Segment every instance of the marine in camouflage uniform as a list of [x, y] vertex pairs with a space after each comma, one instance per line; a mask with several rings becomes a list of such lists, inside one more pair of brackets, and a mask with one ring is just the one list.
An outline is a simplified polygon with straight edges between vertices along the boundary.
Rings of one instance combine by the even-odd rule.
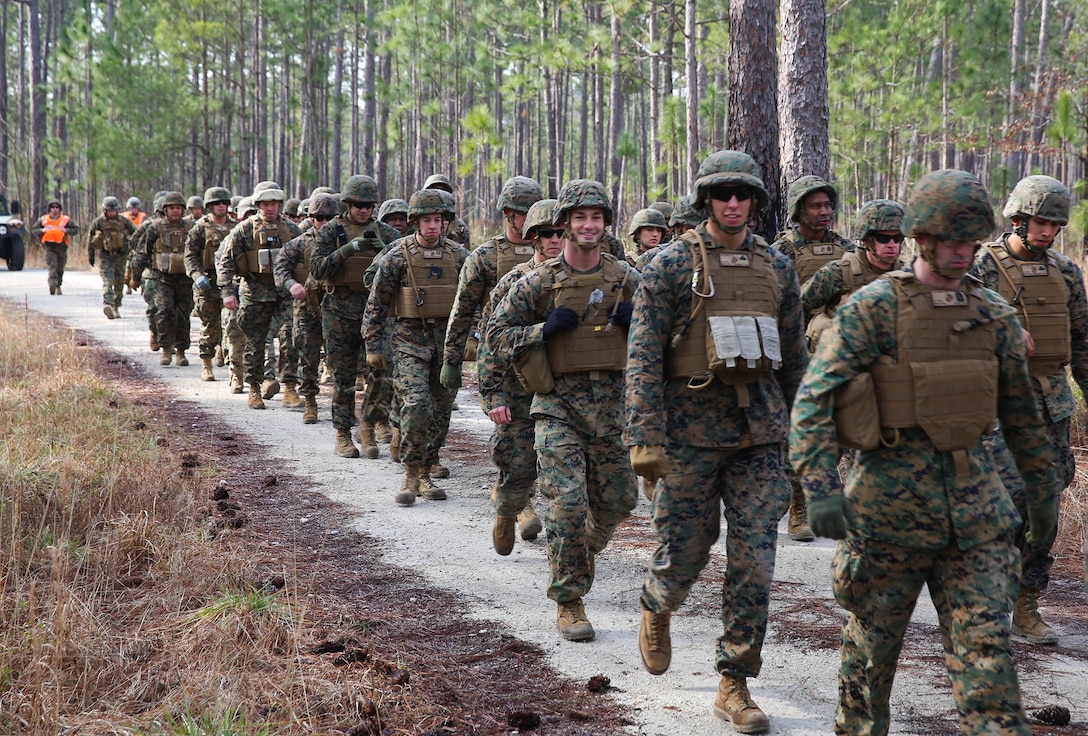
[[[449, 239], [463, 246], [467, 249], [471, 247], [470, 242], [470, 232], [464, 220], [455, 215], [451, 221], [445, 236]], [[453, 185], [449, 178], [441, 174], [432, 174], [424, 183], [424, 189], [439, 189], [455, 196]]]
[[658, 248], [662, 244], [666, 242], [665, 235], [668, 229], [667, 222], [661, 212], [652, 208], [646, 208], [636, 212], [629, 225], [628, 235], [632, 240], [634, 251], [627, 251], [626, 258], [629, 264], [637, 268], [637, 261], [650, 250]]
[[41, 242], [45, 255], [48, 272], [48, 287], [51, 295], [61, 295], [61, 287], [68, 254], [68, 249], [72, 236], [78, 234], [79, 229], [70, 216], [62, 214], [61, 203], [57, 200], [51, 200], [48, 204], [48, 212], [33, 222], [31, 231]]
[[125, 264], [126, 265], [130, 240], [136, 229], [130, 220], [119, 215], [120, 203], [116, 197], [108, 196], [102, 202], [103, 214], [93, 220], [88, 230], [87, 241], [87, 253], [89, 265], [93, 266], [97, 263], [103, 283], [103, 313], [111, 320], [118, 317], [123, 297]]
[[[818, 269], [830, 262], [839, 260], [855, 248], [853, 243], [830, 229], [838, 206], [838, 193], [834, 186], [818, 176], [802, 176], [791, 184], [787, 193], [787, 210], [791, 227], [779, 234], [771, 246], [793, 260], [802, 289]], [[787, 526], [789, 536], [793, 541], [813, 542], [814, 536], [806, 520], [805, 500], [798, 481], [790, 467], [789, 472], [792, 490]]]
[[[1028, 734], [1010, 642], [1010, 608], [1018, 582], [1019, 554], [1013, 539], [1022, 522], [981, 437], [997, 416], [1028, 485], [1030, 534], [1044, 539], [1057, 523], [1056, 483], [1048, 437], [1028, 372], [1023, 333], [1011, 307], [1000, 296], [964, 276], [980, 239], [993, 231], [993, 213], [982, 183], [966, 172], [945, 169], [920, 178], [913, 190], [901, 230], [918, 242], [920, 254], [913, 267], [868, 284], [851, 296], [819, 343], [794, 402], [790, 440], [793, 460], [809, 503], [809, 520], [816, 534], [840, 540], [832, 566], [833, 592], [846, 613], [842, 632], [839, 701], [833, 728], [837, 734], [887, 734], [890, 724], [889, 695], [905, 630], [924, 584], [936, 608], [961, 731], [966, 734]], [[860, 449], [843, 487], [838, 470], [840, 440]], [[915, 401], [899, 401], [909, 383]]]
[[674, 237], [674, 231], [673, 227], [670, 223], [674, 212], [674, 208], [672, 204], [666, 201], [658, 201], [650, 204], [649, 208], [655, 210], [661, 214], [666, 223], [666, 227], [661, 240], [661, 245], [670, 242]]
[[[716, 669], [722, 675], [714, 711], [745, 734], [766, 731], [770, 721], [749, 696], [747, 678], [759, 675], [775, 561], [778, 522], [788, 502], [789, 486], [781, 448], [787, 437], [789, 408], [806, 363], [799, 285], [791, 262], [746, 227], [751, 216], [770, 202], [758, 163], [740, 151], [718, 151], [710, 155], [698, 169], [694, 202], [708, 212], [707, 221], [668, 245], [645, 267], [635, 301], [627, 365], [627, 428], [624, 435], [634, 469], [651, 489], [660, 477], [664, 479], [653, 498], [653, 527], [659, 542], [641, 594], [640, 650], [645, 667], [653, 674], [663, 674], [671, 660], [670, 621], [709, 560], [710, 550], [719, 537], [723, 508], [727, 525], [725, 578], [721, 614], [724, 632], [717, 642]], [[717, 362], [708, 361], [708, 334], [732, 333], [734, 345], [719, 348]]]
[[223, 299], [216, 280], [215, 261], [217, 249], [234, 225], [226, 215], [231, 196], [230, 191], [222, 187], [212, 187], [206, 190], [201, 200], [208, 211], [197, 220], [189, 232], [186, 241], [185, 266], [194, 286], [195, 307], [201, 322], [201, 327], [198, 348], [202, 364], [201, 379], [205, 381], [215, 381], [212, 364], [217, 348], [221, 346], [223, 339], [222, 315]]
[[[230, 310], [239, 310], [238, 325], [246, 337], [243, 357], [245, 382], [249, 384], [249, 409], [265, 409], [263, 398], [271, 398], [279, 388], [278, 382], [265, 380], [262, 397], [262, 380], [265, 376], [266, 344], [271, 326], [275, 321], [280, 327], [281, 372], [284, 383], [292, 386], [293, 405], [299, 403], [294, 388], [297, 384], [297, 357], [293, 359], [293, 347], [288, 332], [283, 328], [290, 326], [292, 297], [286, 289], [275, 286], [272, 269], [277, 251], [287, 242], [300, 234], [299, 227], [280, 215], [280, 208], [285, 198], [281, 189], [270, 187], [256, 192], [253, 199], [259, 211], [236, 226], [229, 235], [229, 245], [217, 262], [218, 279], [224, 294], [224, 307]], [[235, 276], [241, 277], [240, 286], [235, 281]]]
[[596, 635], [585, 613], [583, 598], [591, 589], [594, 578], [594, 557], [603, 551], [619, 524], [637, 503], [637, 486], [621, 441], [626, 335], [630, 320], [631, 297], [640, 280], [637, 272], [624, 261], [601, 251], [602, 237], [614, 214], [602, 183], [575, 179], [561, 188], [553, 217], [566, 224], [563, 255], [543, 263], [513, 285], [488, 320], [486, 341], [499, 358], [521, 366], [524, 360], [546, 362], [552, 385], [531, 383], [536, 389], [530, 412], [534, 420], [540, 491], [548, 502], [544, 516], [550, 572], [547, 595], [557, 603], [557, 626], [561, 636], [571, 641], [589, 641]]
[[[705, 211], [692, 205], [693, 195], [688, 194], [680, 197], [668, 220], [671, 230], [677, 237], [703, 223], [706, 219]], [[648, 249], [636, 259], [635, 266], [641, 271], [660, 250], [671, 241], [667, 241], [656, 247]]]
[[[492, 502], [496, 514], [492, 536], [493, 545], [498, 555], [510, 555], [514, 544], [515, 521], [520, 527], [522, 539], [534, 540], [543, 527], [530, 502], [537, 475], [537, 460], [534, 448], [535, 422], [530, 413], [533, 394], [521, 384], [509, 362], [502, 360], [481, 340], [477, 353], [477, 374], [481, 407], [495, 425], [489, 444], [491, 459], [499, 470], [499, 478], [493, 489]], [[533, 254], [530, 259], [514, 266], [502, 277], [491, 291], [480, 322], [484, 330], [494, 308], [518, 280], [547, 259], [558, 256], [562, 249], [562, 227], [554, 224], [555, 199], [540, 199], [533, 204], [522, 219], [522, 237], [532, 244]]]
[[[1024, 329], [1032, 338], [1028, 364], [1034, 394], [1041, 407], [1056, 458], [1058, 474], [1063, 490], [1074, 481], [1076, 466], [1070, 439], [1070, 420], [1076, 408], [1066, 372], [1067, 365], [1083, 394], [1088, 390], [1088, 307], [1082, 270], [1072, 259], [1050, 247], [1070, 216], [1070, 192], [1062, 183], [1048, 176], [1029, 176], [1016, 185], [1005, 207], [1004, 216], [1011, 219], [1015, 230], [978, 250], [971, 273], [1015, 306]], [[1037, 644], [1057, 644], [1058, 633], [1043, 620], [1038, 610], [1038, 600], [1047, 588], [1053, 559], [1050, 553], [1055, 535], [1028, 545], [1023, 532], [1017, 538], [1022, 564], [1021, 586], [1013, 612], [1013, 633]], [[1001, 433], [987, 435], [988, 446], [1000, 465], [1002, 478], [1023, 518], [1027, 513], [1030, 496], [1013, 463]]]
[[[362, 323], [369, 293], [363, 278], [366, 271], [386, 243], [398, 239], [396, 231], [374, 219], [373, 212], [378, 200], [377, 182], [370, 176], [352, 175], [344, 184], [340, 200], [347, 209], [322, 226], [316, 237], [310, 262], [310, 274], [326, 286], [321, 303], [322, 330], [325, 340], [326, 363], [333, 376], [332, 417], [337, 434], [334, 451], [342, 457], [359, 458], [359, 450], [351, 440], [351, 429], [355, 422], [356, 379], [360, 371], [360, 363], [366, 353], [362, 335]], [[372, 394], [359, 425], [359, 439], [368, 458], [376, 458], [379, 454], [374, 432], [374, 424], [387, 418], [387, 401], [373, 399], [374, 390], [388, 392], [384, 378], [378, 371], [371, 371], [367, 378], [374, 386], [368, 390]]]
[[316, 398], [319, 392], [319, 369], [324, 338], [320, 305], [325, 286], [310, 275], [309, 270], [314, 244], [320, 228], [339, 213], [339, 206], [333, 196], [326, 194], [317, 194], [310, 203], [307, 215], [313, 226], [286, 244], [276, 259], [274, 266], [274, 276], [277, 285], [287, 289], [295, 300], [293, 306], [293, 335], [299, 358], [300, 377], [299, 392], [304, 401], [303, 424], [315, 424], [319, 415]]
[[900, 256], [900, 247], [904, 237], [900, 231], [904, 210], [901, 204], [891, 200], [880, 199], [865, 202], [858, 212], [857, 237], [858, 247], [837, 260], [824, 265], [802, 287], [801, 297], [807, 326], [806, 335], [810, 352], [814, 351], [820, 335], [834, 317], [836, 310], [850, 294], [866, 284], [904, 266]]
[[184, 354], [190, 345], [190, 315], [194, 307], [192, 279], [185, 273], [184, 255], [186, 235], [193, 223], [185, 214], [185, 198], [178, 192], [167, 192], [161, 202], [164, 217], [152, 219], [133, 255], [133, 272], [142, 273], [144, 297], [148, 305], [154, 325], [154, 335], [162, 354], [160, 365], [169, 365], [176, 354], [177, 366], [188, 366], [188, 361]]
[[408, 202], [402, 199], [396, 198], [386, 200], [382, 203], [379, 209], [378, 216], [379, 221], [387, 224], [396, 229], [401, 236], [408, 234]]
[[[165, 219], [162, 207], [162, 201], [167, 192], [158, 192], [154, 199], [151, 213], [144, 218], [142, 223], [136, 226], [136, 230], [130, 239], [129, 252], [129, 261], [126, 271], [129, 287], [133, 290], [143, 290], [143, 271], [135, 267], [134, 262], [137, 253], [143, 252], [147, 233], [154, 221]], [[156, 331], [154, 312], [151, 304], [147, 302], [146, 292], [144, 298], [146, 306], [145, 313], [147, 318], [150, 335], [150, 350], [154, 352], [159, 350]]]
[[416, 232], [394, 241], [369, 269], [372, 286], [366, 306], [363, 327], [367, 364], [382, 373], [390, 366], [382, 349], [392, 314], [393, 376], [399, 415], [399, 456], [405, 465], [405, 479], [394, 500], [401, 506], [411, 506], [419, 495], [430, 500], [445, 500], [446, 492], [434, 484], [430, 474], [448, 432], [454, 394], [440, 382], [445, 328], [452, 306], [459, 271], [469, 252], [443, 235], [456, 210], [452, 195], [440, 190], [425, 189], [415, 192], [409, 200], [411, 222]]

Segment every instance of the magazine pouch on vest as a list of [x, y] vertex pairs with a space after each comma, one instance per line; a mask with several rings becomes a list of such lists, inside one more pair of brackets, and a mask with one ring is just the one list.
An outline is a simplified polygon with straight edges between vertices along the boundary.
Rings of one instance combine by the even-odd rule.
[[115, 220], [105, 219], [101, 221], [93, 239], [94, 245], [107, 253], [115, 253], [120, 252], [124, 249], [126, 231], [123, 222], [119, 218]]
[[[327, 278], [327, 283], [330, 287], [345, 286], [354, 292], [366, 292], [363, 278], [365, 273], [380, 250], [367, 248], [345, 259], [337, 270]], [[374, 238], [378, 238], [378, 227], [372, 220], [364, 225], [356, 225], [338, 222], [338, 240], [341, 247], [356, 238], [364, 236], [367, 229], [371, 231]]]
[[229, 233], [231, 228], [230, 224], [219, 225], [206, 218], [202, 224], [204, 229], [204, 245], [202, 253], [202, 266], [206, 273], [214, 274], [216, 266], [216, 253], [222, 241]]
[[180, 224], [175, 226], [164, 223], [160, 228], [155, 244], [155, 268], [165, 274], [186, 274], [184, 263], [184, 245], [187, 232], [185, 226]]
[[997, 290], [1011, 304], [1016, 307], [1024, 329], [1030, 333], [1035, 345], [1035, 351], [1028, 360], [1029, 371], [1036, 379], [1046, 379], [1060, 372], [1071, 361], [1071, 325], [1068, 307], [1068, 288], [1054, 255], [1048, 252], [1042, 261], [1025, 261], [1017, 259], [1009, 252], [1004, 242], [984, 245], [994, 259], [1001, 274]]
[[548, 361], [553, 375], [599, 371], [621, 371], [625, 368], [627, 355], [627, 332], [609, 323], [609, 314], [623, 298], [629, 271], [608, 254], [602, 253], [600, 267], [596, 272], [585, 274], [574, 274], [558, 259], [548, 260], [543, 268], [551, 275], [552, 302], [555, 308], [568, 307], [580, 316], [579, 325], [573, 330], [559, 332], [546, 343]]
[[[1000, 306], [986, 300], [980, 288], [972, 287], [962, 291], [938, 290], [921, 285], [910, 272], [897, 272], [890, 276], [898, 298], [897, 336], [898, 360], [883, 355], [870, 367], [881, 431], [881, 443], [890, 448], [898, 443], [900, 429], [921, 428], [939, 451], [953, 452], [958, 478], [963, 478], [968, 466], [965, 451], [976, 446], [997, 417], [998, 364], [994, 352], [996, 338], [995, 321], [1012, 316], [1013, 310], [1002, 311]], [[839, 434], [851, 434], [850, 424], [867, 418], [836, 412]]]
[[278, 220], [270, 222], [257, 217], [252, 220], [253, 226], [253, 248], [245, 253], [248, 264], [248, 273], [257, 283], [274, 284], [273, 267], [276, 257], [282, 249], [284, 243], [295, 236], [282, 220]]
[[304, 235], [303, 246], [303, 259], [295, 263], [292, 269], [291, 274], [293, 279], [300, 284], [304, 284], [309, 292], [310, 288], [310, 281], [313, 281], [315, 286], [318, 284], [316, 279], [310, 279], [310, 266], [316, 235], [316, 231], [313, 228]]
[[413, 240], [403, 248], [406, 261], [405, 272], [395, 305], [395, 313], [397, 317], [421, 319], [433, 322], [437, 320], [446, 321], [452, 311], [458, 278], [460, 264], [452, 249], [441, 243], [433, 248], [424, 248]]
[[716, 378], [726, 384], [735, 386], [741, 407], [749, 406], [746, 386], [757, 381], [766, 372], [778, 369], [782, 360], [777, 321], [780, 294], [771, 256], [764, 240], [753, 235], [753, 249], [729, 250], [719, 247], [693, 230], [681, 236], [693, 253], [692, 309], [690, 320], [674, 335], [666, 354], [666, 378], [687, 378], [691, 389], [703, 388]]

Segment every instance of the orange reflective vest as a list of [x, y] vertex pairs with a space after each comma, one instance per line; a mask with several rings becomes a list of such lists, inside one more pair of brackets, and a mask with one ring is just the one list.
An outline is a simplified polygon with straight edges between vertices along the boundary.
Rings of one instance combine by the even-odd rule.
[[126, 218], [130, 220], [134, 226], [138, 227], [142, 223], [146, 217], [146, 214], [139, 210], [134, 217], [128, 210], [122, 213]]
[[65, 229], [71, 221], [70, 217], [66, 215], [62, 215], [57, 218], [51, 218], [47, 215], [43, 215], [41, 219], [41, 224], [43, 231], [40, 237], [42, 243], [60, 244], [69, 245], [69, 237]]

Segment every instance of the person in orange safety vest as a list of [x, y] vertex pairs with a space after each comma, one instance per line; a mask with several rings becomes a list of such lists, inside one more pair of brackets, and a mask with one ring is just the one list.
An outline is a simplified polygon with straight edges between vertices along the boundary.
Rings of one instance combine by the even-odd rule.
[[79, 229], [69, 216], [62, 214], [60, 201], [51, 200], [48, 205], [48, 212], [39, 219], [32, 228], [34, 235], [38, 237], [44, 249], [49, 273], [48, 282], [51, 295], [60, 295], [63, 277], [71, 236], [77, 234]]

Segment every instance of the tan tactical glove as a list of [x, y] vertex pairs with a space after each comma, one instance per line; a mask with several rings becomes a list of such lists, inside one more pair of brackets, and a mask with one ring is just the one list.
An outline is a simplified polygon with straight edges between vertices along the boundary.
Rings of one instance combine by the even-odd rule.
[[632, 467], [637, 475], [644, 478], [646, 485], [651, 486], [659, 479], [667, 475], [669, 470], [669, 464], [661, 446], [637, 445], [630, 447], [630, 459]]

